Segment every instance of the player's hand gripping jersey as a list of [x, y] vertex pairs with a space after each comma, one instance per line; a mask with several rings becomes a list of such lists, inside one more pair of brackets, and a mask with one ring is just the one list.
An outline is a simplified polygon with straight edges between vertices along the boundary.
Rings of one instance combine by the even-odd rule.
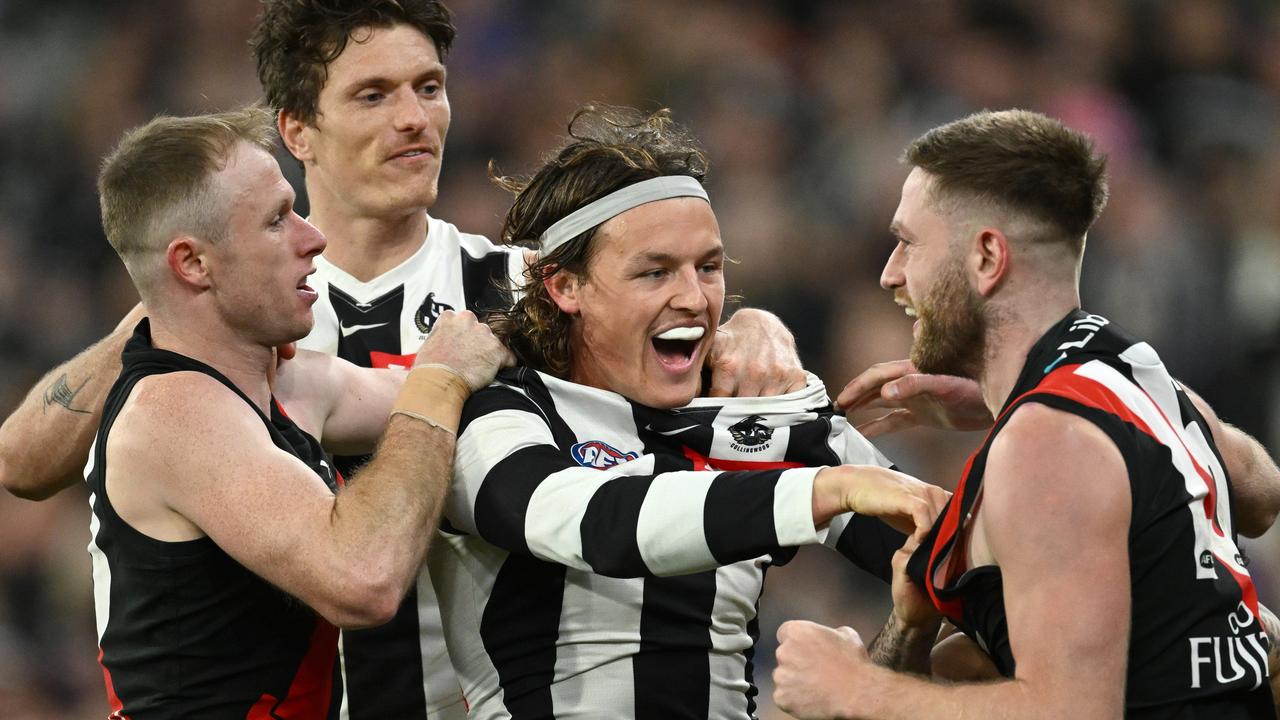
[[468, 401], [458, 441], [455, 485], [446, 506], [446, 523], [428, 561], [440, 597], [447, 641], [474, 718], [568, 717], [631, 718], [751, 718], [755, 709], [751, 657], [758, 630], [756, 609], [767, 567], [790, 560], [799, 544], [826, 543], [885, 581], [902, 536], [872, 517], [843, 515], [820, 531], [812, 521], [812, 481], [819, 465], [890, 463], [833, 411], [821, 383], [811, 376], [806, 389], [775, 398], [699, 399], [686, 408], [668, 411], [642, 407], [616, 394], [555, 379], [524, 368], [501, 372], [497, 382]]

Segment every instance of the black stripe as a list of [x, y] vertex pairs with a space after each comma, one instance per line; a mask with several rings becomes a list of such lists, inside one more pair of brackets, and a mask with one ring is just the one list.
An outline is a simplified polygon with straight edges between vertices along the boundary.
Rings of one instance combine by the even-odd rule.
[[597, 490], [589, 501], [580, 526], [583, 557], [597, 574], [613, 577], [642, 577], [650, 575], [639, 548], [637, 533], [640, 512], [654, 476], [618, 477], [606, 483]]
[[494, 310], [504, 310], [510, 308], [512, 304], [507, 267], [509, 261], [507, 252], [501, 251], [489, 253], [479, 258], [473, 258], [464, 250], [460, 254], [463, 297], [467, 299], [467, 308], [482, 319]]
[[831, 413], [827, 412], [814, 420], [791, 426], [790, 437], [783, 460], [789, 462], [796, 462], [807, 467], [842, 464], [842, 458], [827, 444], [831, 431]]
[[537, 445], [519, 449], [498, 462], [485, 478], [477, 493], [474, 510], [477, 531], [488, 542], [510, 552], [526, 555], [530, 554], [525, 534], [525, 522], [531, 497], [541, 483], [550, 475], [564, 468], [567, 461], [557, 448], [547, 445]]
[[640, 648], [632, 662], [635, 687], [635, 708], [637, 720], [665, 720], [675, 718], [703, 720], [708, 717], [710, 692], [710, 624], [716, 593], [716, 572], [710, 571], [687, 576], [646, 579], [644, 588], [640, 627]]
[[512, 384], [523, 387], [539, 409], [551, 430], [557, 446], [563, 451], [567, 453], [578, 440], [575, 433], [559, 415], [550, 392], [536, 371], [526, 368], [519, 368], [512, 370], [504, 371], [498, 375], [500, 380], [510, 380]]
[[486, 651], [497, 672], [505, 707], [514, 720], [547, 720], [555, 717], [551, 693], [566, 571], [563, 566], [511, 554], [499, 571], [481, 619], [480, 634]]
[[713, 482], [707, 493], [704, 509], [704, 530], [708, 546], [718, 564], [723, 565], [768, 554], [778, 547], [773, 510], [775, 485], [782, 471], [770, 470], [766, 471], [742, 471], [721, 473]]
[[[757, 597], [755, 608], [756, 612], [747, 623], [747, 630], [751, 643], [744, 653], [745, 659], [744, 677], [748, 685], [748, 689], [746, 695], [748, 716], [754, 718], [757, 707], [756, 698], [760, 692], [754, 681], [754, 656], [760, 633], [759, 612], [759, 597]], [[770, 564], [764, 564], [761, 569], [761, 593], [763, 593], [764, 584]]]
[[[392, 620], [385, 625], [359, 630], [343, 631], [343, 653], [347, 666], [347, 688], [350, 720], [380, 720], [386, 718], [424, 718], [427, 712], [422, 665], [416, 585], [410, 591]], [[387, 668], [395, 668], [396, 672], [387, 672]]]
[[501, 383], [483, 388], [471, 395], [463, 407], [457, 434], [461, 436], [473, 421], [493, 413], [506, 410], [517, 410], [531, 413], [542, 418], [546, 414], [530, 399], [509, 384]]
[[905, 541], [906, 536], [873, 517], [855, 514], [849, 521], [844, 531], [837, 540], [836, 549], [855, 565], [887, 583], [892, 581], [892, 557]]

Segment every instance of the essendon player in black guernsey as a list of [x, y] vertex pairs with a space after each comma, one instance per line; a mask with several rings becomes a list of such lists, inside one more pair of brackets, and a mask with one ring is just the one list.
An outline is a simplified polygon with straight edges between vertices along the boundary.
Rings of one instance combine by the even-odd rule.
[[[907, 149], [911, 166], [891, 228], [897, 242], [880, 281], [916, 321], [911, 359], [920, 372], [973, 378], [996, 424], [968, 463], [949, 506], [907, 562], [907, 548], [895, 559], [894, 613], [867, 653], [854, 631], [793, 622], [780, 628], [775, 701], [798, 718], [1032, 717], [1237, 719], [1274, 718], [1267, 659], [1269, 647], [1257, 595], [1236, 542], [1237, 531], [1256, 536], [1270, 526], [1280, 505], [1280, 475], [1256, 442], [1217, 419], [1209, 408], [1170, 378], [1154, 349], [1079, 308], [1078, 277], [1086, 233], [1107, 201], [1105, 166], [1087, 138], [1044, 116], [1024, 111], [983, 112], [928, 132]], [[896, 670], [954, 676], [981, 674], [954, 661], [963, 655], [997, 669], [1004, 681], [941, 685]], [[961, 630], [928, 655], [942, 615]]]
[[[487, 384], [510, 353], [469, 313], [443, 312], [411, 371], [364, 369], [328, 355], [305, 352], [277, 368], [274, 347], [297, 340], [310, 332], [317, 293], [306, 283], [325, 238], [292, 210], [293, 194], [271, 154], [274, 138], [273, 116], [259, 108], [192, 118], [160, 118], [128, 134], [107, 159], [99, 183], [106, 234], [124, 262], [150, 312], [125, 348], [121, 376], [108, 395], [86, 478], [92, 494], [94, 583], [102, 667], [113, 718], [225, 718], [313, 720], [327, 715], [339, 628], [384, 624], [394, 613], [423, 560], [452, 471], [453, 443], [462, 404], [471, 391]], [[318, 440], [334, 451], [378, 450], [350, 489], [334, 494], [342, 481], [326, 460]]]

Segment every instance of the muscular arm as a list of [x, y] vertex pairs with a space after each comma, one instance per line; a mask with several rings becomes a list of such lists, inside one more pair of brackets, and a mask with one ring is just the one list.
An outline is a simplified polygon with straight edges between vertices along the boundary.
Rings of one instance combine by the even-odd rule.
[[1235, 529], [1247, 537], [1259, 537], [1271, 527], [1280, 511], [1280, 470], [1266, 449], [1255, 439], [1238, 428], [1222, 421], [1205, 401], [1185, 386], [1183, 389], [1210, 426], [1214, 440], [1224, 461], [1232, 486]]
[[157, 538], [174, 540], [207, 535], [238, 562], [343, 628], [385, 623], [394, 613], [425, 554], [451, 474], [453, 436], [426, 423], [399, 415], [393, 416], [375, 454], [350, 487], [335, 496], [309, 467], [274, 445], [257, 415], [239, 398], [211, 378], [197, 373], [175, 373], [146, 379], [138, 384], [113, 428], [107, 444], [107, 491], [121, 516], [138, 530]]
[[319, 429], [318, 436], [326, 451], [339, 455], [364, 455], [370, 453], [384, 430], [395, 399], [404, 383], [407, 371], [399, 369], [377, 369], [360, 367], [340, 358], [312, 351], [300, 350], [294, 359], [281, 363], [277, 376], [276, 395], [288, 412], [293, 413], [295, 405], [314, 416], [310, 425]]
[[[992, 555], [1002, 570], [1011, 646], [1018, 661], [1016, 678], [992, 683], [943, 685], [873, 666], [853, 631], [836, 631], [810, 624], [783, 625], [774, 699], [799, 718], [850, 717], [889, 718], [947, 717], [961, 719], [1047, 717], [1112, 718], [1122, 717], [1130, 606], [1127, 540], [1130, 501], [1125, 467], [1117, 449], [1098, 429], [1085, 421], [1042, 406], [1028, 405], [1018, 409], [994, 444], [988, 457], [981, 517]], [[1090, 472], [1077, 472], [1081, 458], [1088, 458]]]
[[0, 427], [0, 483], [15, 496], [33, 500], [45, 499], [81, 480], [89, 449], [101, 419], [102, 404], [121, 369], [120, 355], [137, 322], [146, 314], [144, 308], [138, 304], [110, 334], [44, 376]]

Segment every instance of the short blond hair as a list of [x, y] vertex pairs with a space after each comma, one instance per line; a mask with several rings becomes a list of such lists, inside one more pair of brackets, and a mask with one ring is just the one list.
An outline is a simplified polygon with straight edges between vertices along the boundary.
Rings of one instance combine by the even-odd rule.
[[224, 167], [236, 144], [242, 141], [272, 153], [276, 138], [273, 113], [263, 107], [255, 105], [227, 112], [186, 117], [161, 116], [126, 133], [102, 164], [98, 179], [102, 222], [107, 238], [142, 289], [146, 256], [167, 246], [173, 236], [184, 233], [215, 243], [224, 238], [227, 225], [226, 199], [221, 197], [212, 183], [213, 175]]

